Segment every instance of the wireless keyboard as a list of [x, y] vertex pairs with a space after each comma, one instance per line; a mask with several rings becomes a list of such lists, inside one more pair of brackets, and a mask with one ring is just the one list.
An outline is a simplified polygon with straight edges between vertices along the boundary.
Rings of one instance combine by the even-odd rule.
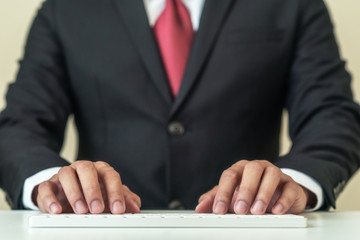
[[163, 212], [145, 211], [138, 214], [125, 214], [121, 215], [103, 214], [94, 215], [90, 214], [81, 215], [71, 214], [64, 214], [54, 215], [41, 213], [41, 214], [34, 215], [29, 218], [29, 227], [36, 228], [150, 228], [237, 228], [299, 228], [306, 227], [307, 221], [306, 217], [295, 215], [243, 215], [227, 214], [223, 215], [207, 214], [196, 214], [192, 211], [186, 212]]

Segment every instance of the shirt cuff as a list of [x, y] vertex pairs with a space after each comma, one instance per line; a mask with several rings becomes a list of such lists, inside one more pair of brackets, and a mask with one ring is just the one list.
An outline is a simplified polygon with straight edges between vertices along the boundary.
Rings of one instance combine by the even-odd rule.
[[53, 175], [57, 174], [61, 167], [52, 167], [54, 168], [49, 168], [41, 171], [27, 178], [24, 183], [23, 190], [23, 194], [22, 201], [25, 208], [33, 210], [39, 210], [39, 208], [33, 203], [32, 198], [32, 193], [34, 188], [39, 184], [45, 181], [50, 179]]
[[324, 200], [322, 187], [321, 186], [316, 180], [309, 176], [299, 171], [292, 169], [285, 168], [281, 168], [281, 171], [285, 174], [289, 176], [297, 183], [302, 186], [306, 188], [313, 193], [314, 193], [317, 199], [317, 202], [314, 208], [308, 208], [303, 211], [307, 212], [310, 212], [315, 211], [321, 208], [323, 204]]

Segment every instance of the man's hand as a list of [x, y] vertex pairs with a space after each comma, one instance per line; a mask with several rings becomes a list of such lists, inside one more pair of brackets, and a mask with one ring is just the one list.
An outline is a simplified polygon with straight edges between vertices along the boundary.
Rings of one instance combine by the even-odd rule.
[[141, 202], [140, 197], [130, 191], [129, 188], [122, 184], [120, 176], [110, 165], [104, 162], [77, 161], [69, 166], [61, 168], [57, 174], [47, 181], [40, 184], [33, 192], [33, 200], [42, 211], [57, 214], [65, 212], [73, 212], [79, 214], [89, 213], [97, 214], [105, 212], [110, 212], [114, 214], [121, 214], [126, 212], [135, 213], [140, 212]]
[[288, 213], [297, 214], [302, 212], [305, 208], [307, 204], [312, 204], [316, 197], [311, 192], [297, 184], [292, 178], [287, 175], [283, 174], [279, 168], [267, 161], [258, 160], [254, 161], [249, 161], [243, 160], [236, 163], [223, 172], [218, 185], [208, 192], [202, 195], [199, 199], [199, 203], [196, 209], [196, 213], [206, 213], [213, 212], [217, 214], [224, 214], [228, 212], [233, 212], [237, 214], [246, 214], [250, 212], [253, 214], [263, 214], [266, 212], [270, 212], [274, 214], [281, 214]]

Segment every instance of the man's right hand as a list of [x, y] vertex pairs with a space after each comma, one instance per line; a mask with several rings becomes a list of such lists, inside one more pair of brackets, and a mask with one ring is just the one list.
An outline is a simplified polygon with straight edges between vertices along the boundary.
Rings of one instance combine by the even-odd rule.
[[61, 168], [57, 174], [47, 181], [41, 183], [33, 190], [32, 199], [42, 212], [48, 212], [54, 214], [73, 212], [77, 214], [84, 214], [89, 212], [95, 214], [99, 214], [105, 212], [110, 212], [114, 214], [121, 214], [126, 212], [131, 213], [137, 213], [140, 211], [141, 203], [139, 196], [134, 193], [126, 186], [122, 184], [120, 176], [110, 165], [105, 162], [77, 161], [70, 165]]

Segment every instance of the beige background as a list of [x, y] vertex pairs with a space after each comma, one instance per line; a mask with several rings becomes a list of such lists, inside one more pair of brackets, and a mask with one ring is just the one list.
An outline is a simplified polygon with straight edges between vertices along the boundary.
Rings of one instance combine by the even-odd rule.
[[[23, 48], [29, 25], [38, 7], [43, 0], [1, 0], [0, 3], [0, 110], [5, 106], [4, 97], [7, 89], [7, 85], [14, 80], [18, 67], [17, 61], [20, 59], [23, 53]], [[360, 30], [359, 26], [360, 20], [358, 13], [360, 6], [360, 0], [326, 0], [331, 12], [336, 29], [336, 32], [343, 56], [348, 62], [348, 69], [354, 76], [353, 84], [356, 100], [360, 103]], [[360, 174], [358, 173], [350, 182], [337, 203], [339, 210], [360, 210], [359, 199], [360, 201]], [[67, 133], [67, 139], [62, 154], [65, 158], [71, 161], [75, 158], [76, 140], [76, 135], [71, 120], [69, 126]], [[286, 129], [284, 126], [282, 153], [286, 153], [290, 145], [286, 135]], [[8, 205], [4, 202], [4, 194], [0, 189], [0, 209], [9, 209]]]

